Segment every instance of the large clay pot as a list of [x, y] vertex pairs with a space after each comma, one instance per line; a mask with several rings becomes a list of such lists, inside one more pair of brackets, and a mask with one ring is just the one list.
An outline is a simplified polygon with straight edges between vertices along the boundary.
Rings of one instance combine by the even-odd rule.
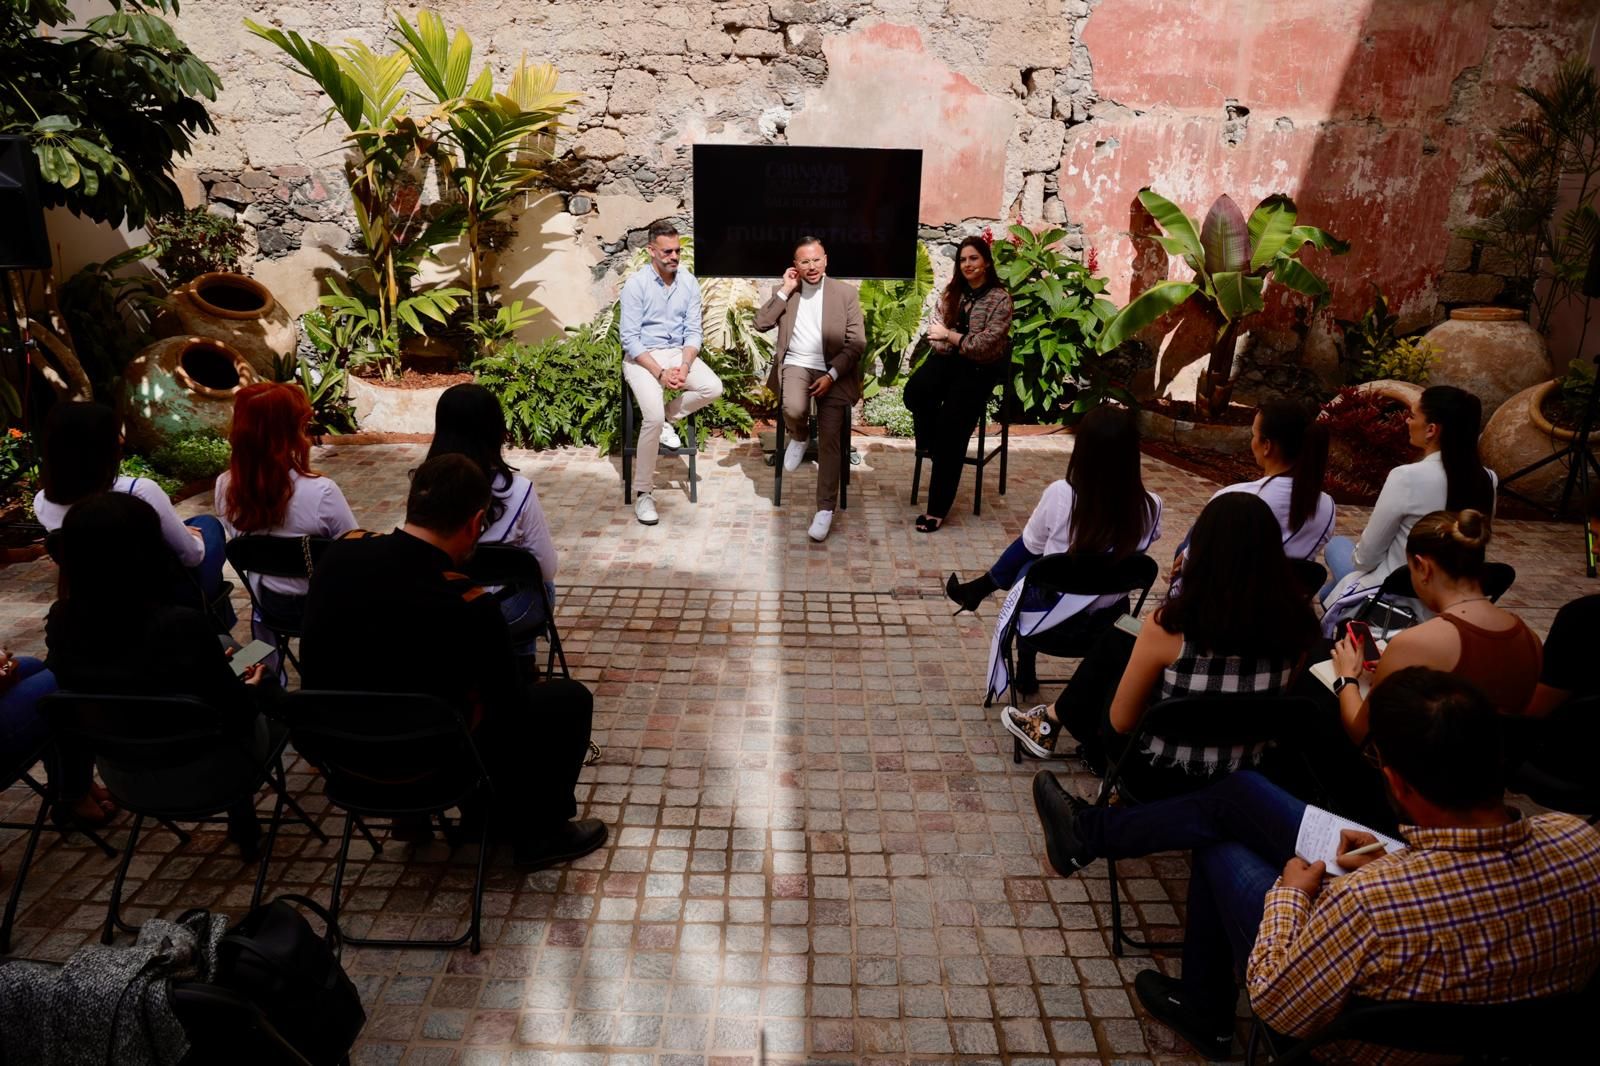
[[[1559, 384], [1551, 380], [1521, 391], [1500, 407], [1481, 436], [1479, 444], [1481, 458], [1503, 482], [1509, 475], [1551, 455], [1572, 442], [1576, 433], [1552, 425], [1541, 411], [1542, 402]], [[1559, 501], [1567, 472], [1567, 463], [1559, 461], [1550, 463], [1516, 480], [1509, 487], [1521, 495], [1552, 506]], [[1591, 437], [1591, 448], [1600, 455], [1600, 439]]]
[[211, 431], [226, 437], [230, 429], [235, 394], [243, 387], [260, 379], [244, 356], [225, 343], [209, 337], [185, 336], [160, 340], [146, 347], [125, 367], [122, 406], [128, 442], [137, 449], [152, 450], [176, 434], [188, 431]]
[[358, 427], [365, 432], [383, 432], [417, 434], [429, 434], [433, 432], [437, 404], [446, 386], [410, 389], [388, 386], [351, 375], [347, 379], [348, 396], [354, 410]]
[[1477, 395], [1482, 403], [1482, 424], [1486, 426], [1490, 418], [1513, 394], [1553, 377], [1553, 368], [1544, 339], [1526, 320], [1523, 311], [1499, 307], [1462, 307], [1451, 310], [1449, 319], [1432, 328], [1424, 338], [1439, 350], [1439, 355], [1429, 374], [1429, 385], [1453, 385]]
[[244, 275], [226, 272], [214, 272], [202, 275], [171, 293], [171, 305], [181, 324], [183, 334], [210, 337], [223, 341], [244, 356], [259, 376], [272, 378], [274, 359], [293, 357], [297, 347], [297, 335], [294, 321], [286, 310], [262, 284]]

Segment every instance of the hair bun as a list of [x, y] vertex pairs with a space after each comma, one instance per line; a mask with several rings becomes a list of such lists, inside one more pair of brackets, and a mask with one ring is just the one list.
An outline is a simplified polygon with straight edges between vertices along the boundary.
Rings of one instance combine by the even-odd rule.
[[1477, 510], [1468, 508], [1457, 513], [1451, 532], [1452, 537], [1457, 543], [1469, 548], [1480, 548], [1486, 545], [1490, 536], [1490, 521], [1488, 516]]

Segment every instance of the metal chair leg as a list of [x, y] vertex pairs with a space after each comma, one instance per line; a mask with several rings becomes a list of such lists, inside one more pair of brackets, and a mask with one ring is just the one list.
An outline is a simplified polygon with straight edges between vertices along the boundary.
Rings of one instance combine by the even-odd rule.
[[985, 458], [986, 444], [986, 420], [987, 412], [986, 407], [980, 417], [977, 429], [978, 435], [977, 462], [975, 468], [974, 505], [973, 512], [975, 517], [981, 516], [984, 473], [986, 462]]
[[783, 472], [784, 466], [783, 462], [785, 425], [782, 410], [782, 400], [780, 391], [777, 411], [775, 445], [773, 456], [774, 478], [774, 486], [773, 503], [774, 507], [781, 506]]
[[356, 828], [367, 842], [373, 849], [375, 853], [381, 853], [382, 845], [375, 837], [369, 828], [360, 817], [352, 814], [348, 817], [353, 820]]
[[845, 415], [841, 430], [841, 443], [840, 456], [841, 468], [839, 502], [839, 510], [848, 510], [848, 494], [851, 471], [850, 456], [850, 444], [851, 436], [849, 420], [850, 416], [848, 410]]
[[124, 854], [114, 881], [113, 890], [108, 906], [107, 918], [101, 937], [101, 944], [111, 945], [115, 930], [119, 928], [131, 933], [137, 933], [136, 929], [123, 922], [120, 916], [120, 903], [126, 877], [136, 846], [144, 816], [136, 815], [130, 830], [129, 837], [124, 849]]
[[347, 813], [332, 886], [329, 913], [328, 941], [332, 943], [339, 916], [343, 882], [353, 827], [358, 818], [352, 813]]
[[471, 953], [475, 955], [481, 951], [481, 922], [483, 898], [486, 886], [486, 869], [489, 850], [490, 828], [493, 814], [486, 813], [483, 819], [479, 843], [480, 848], [469, 932]]
[[1009, 421], [1002, 419], [1001, 426], [1001, 440], [1000, 465], [998, 487], [998, 492], [1001, 497], [1006, 495], [1007, 463], [1009, 448]]
[[686, 422], [689, 451], [688, 455], [689, 491], [690, 503], [697, 503], [698, 495], [697, 460], [698, 451], [697, 428], [697, 419], [692, 414]]
[[251, 901], [252, 909], [260, 905], [266, 882], [267, 874], [276, 839], [281, 823], [285, 803], [288, 798], [286, 789], [278, 782], [274, 782], [276, 796], [273, 813], [258, 865], [258, 869]]
[[283, 805], [287, 805], [297, 821], [306, 826], [318, 839], [320, 843], [327, 843], [329, 839], [325, 832], [314, 822], [288, 791], [286, 775], [280, 760], [276, 768], [276, 778], [269, 777]]
[[27, 839], [24, 852], [18, 867], [13, 876], [13, 882], [0, 926], [0, 954], [9, 952], [11, 944], [11, 935], [24, 883], [37, 847], [50, 806], [48, 798], [41, 796], [37, 813]]
[[172, 832], [178, 839], [180, 846], [187, 846], [191, 841], [192, 837], [188, 832], [180, 828], [171, 821], [164, 818], [158, 819], [160, 825]]

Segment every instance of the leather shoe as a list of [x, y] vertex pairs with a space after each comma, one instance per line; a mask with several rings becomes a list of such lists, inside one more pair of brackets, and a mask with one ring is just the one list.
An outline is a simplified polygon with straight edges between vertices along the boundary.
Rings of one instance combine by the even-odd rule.
[[563, 823], [553, 830], [518, 842], [515, 847], [514, 864], [520, 868], [538, 870], [574, 860], [588, 854], [605, 844], [608, 836], [607, 826], [598, 819], [575, 819]]
[[1208, 1060], [1221, 1061], [1232, 1057], [1232, 1038], [1231, 1025], [1225, 1023], [1219, 1031], [1215, 1023], [1207, 1019], [1185, 1001], [1179, 979], [1167, 976], [1155, 970], [1144, 970], [1136, 975], [1134, 985], [1136, 994], [1141, 1003], [1154, 1018], [1172, 1030]]
[[1078, 836], [1075, 823], [1077, 812], [1084, 804], [1064, 790], [1054, 775], [1042, 770], [1035, 775], [1033, 782], [1033, 793], [1036, 810], [1044, 832], [1048, 859], [1058, 874], [1068, 876], [1093, 862], [1094, 857]]

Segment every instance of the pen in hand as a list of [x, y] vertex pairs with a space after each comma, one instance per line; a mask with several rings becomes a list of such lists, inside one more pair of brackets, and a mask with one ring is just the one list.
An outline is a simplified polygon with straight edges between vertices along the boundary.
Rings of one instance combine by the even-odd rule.
[[1357, 848], [1339, 856], [1337, 860], [1341, 866], [1347, 865], [1342, 860], [1377, 853], [1384, 850], [1384, 844], [1380, 840]]

